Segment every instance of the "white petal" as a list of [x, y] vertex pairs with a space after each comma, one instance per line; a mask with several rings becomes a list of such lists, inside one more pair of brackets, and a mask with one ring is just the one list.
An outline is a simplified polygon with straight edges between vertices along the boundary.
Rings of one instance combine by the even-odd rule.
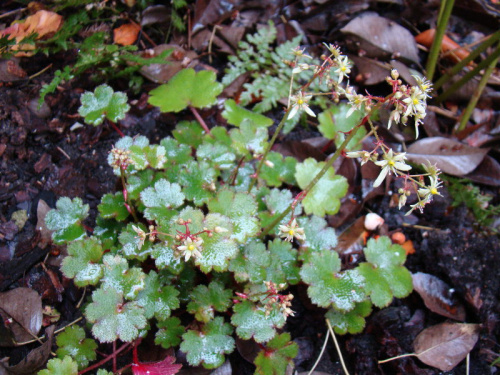
[[315, 113], [308, 107], [310, 106], [305, 106], [304, 109], [307, 114], [313, 117], [316, 117]]
[[291, 119], [292, 118], [297, 114], [298, 110], [298, 106], [294, 105], [289, 113], [289, 114], [287, 119]]
[[373, 185], [374, 188], [380, 186], [381, 183], [383, 182], [387, 175], [389, 171], [389, 168], [385, 167], [384, 167], [375, 181]]

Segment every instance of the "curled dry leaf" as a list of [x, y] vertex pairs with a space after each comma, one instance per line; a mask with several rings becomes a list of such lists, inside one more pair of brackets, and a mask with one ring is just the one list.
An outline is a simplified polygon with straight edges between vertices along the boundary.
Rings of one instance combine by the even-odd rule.
[[367, 12], [357, 17], [348, 23], [341, 31], [346, 34], [350, 35], [356, 41], [360, 41], [360, 48], [363, 49], [368, 57], [386, 58], [391, 56], [403, 58], [415, 62], [419, 62], [418, 52], [415, 40], [410, 32], [400, 25], [373, 12]]
[[34, 290], [27, 288], [17, 288], [0, 294], [0, 314], [4, 322], [9, 322], [8, 327], [15, 342], [22, 342], [30, 340], [39, 333], [42, 323], [42, 306], [41, 297]]
[[463, 321], [465, 318], [465, 310], [463, 305], [457, 300], [453, 294], [453, 290], [444, 282], [437, 277], [429, 274], [419, 272], [412, 275], [414, 289], [422, 298], [427, 308], [433, 312], [458, 321]]
[[[449, 59], [454, 61], [459, 62], [467, 57], [471, 53], [465, 48], [463, 48], [454, 41], [448, 37], [449, 36], [444, 35], [442, 40], [441, 47], [441, 51], [443, 55]], [[415, 37], [416, 41], [421, 44], [428, 48], [430, 48], [434, 40], [435, 29], [428, 29]]]
[[471, 172], [480, 164], [489, 150], [485, 149], [472, 147], [451, 139], [440, 137], [430, 137], [418, 141], [412, 144], [407, 150], [407, 159], [411, 162], [418, 164], [427, 164], [427, 162], [434, 164], [445, 173], [456, 176], [462, 176]]
[[475, 324], [449, 323], [443, 323], [423, 330], [416, 338], [413, 343], [415, 353], [422, 362], [428, 365], [439, 369], [442, 371], [451, 371], [456, 365], [462, 361], [473, 348], [477, 341], [479, 336], [479, 325]]
[[141, 29], [139, 25], [135, 23], [129, 23], [121, 26], [113, 30], [114, 40], [114, 44], [119, 44], [124, 46], [131, 45], [136, 42], [139, 33]]

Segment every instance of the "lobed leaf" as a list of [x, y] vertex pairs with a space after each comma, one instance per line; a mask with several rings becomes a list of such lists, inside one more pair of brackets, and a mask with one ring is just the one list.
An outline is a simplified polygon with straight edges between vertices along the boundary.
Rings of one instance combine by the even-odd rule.
[[370, 314], [372, 310], [370, 301], [362, 301], [355, 306], [351, 311], [346, 312], [335, 310], [334, 308], [330, 308], [326, 314], [326, 317], [330, 322], [335, 332], [342, 335], [347, 333], [354, 334], [361, 333], [365, 326], [365, 318]]
[[160, 179], [154, 184], [154, 188], [152, 187], [147, 188], [140, 193], [140, 195], [142, 202], [146, 207], [144, 214], [147, 219], [152, 220], [169, 220], [176, 212], [171, 208], [176, 208], [180, 206], [184, 203], [185, 197], [181, 190], [180, 184], [172, 183], [164, 179]]
[[78, 375], [78, 364], [69, 356], [65, 356], [62, 360], [58, 358], [54, 358], [48, 361], [47, 365], [47, 369], [42, 370], [38, 372], [38, 375]]
[[[348, 132], [349, 132], [359, 125], [364, 112], [360, 110], [355, 110], [348, 118], [347, 114], [351, 108], [350, 104], [344, 103], [337, 104], [339, 105], [332, 106], [325, 111], [320, 113], [318, 117], [319, 124], [318, 129], [324, 137], [334, 141], [336, 146], [339, 147], [344, 141]], [[345, 150], [348, 151], [352, 150], [364, 138], [367, 133], [365, 128], [361, 127], [347, 145]]]
[[57, 200], [56, 205], [56, 209], [51, 210], [46, 214], [45, 221], [47, 228], [54, 231], [52, 235], [53, 241], [57, 244], [67, 243], [71, 241], [83, 238], [85, 231], [81, 223], [88, 215], [89, 207], [86, 203], [85, 206], [80, 198], [75, 198], [72, 200], [67, 197], [62, 197]]
[[259, 127], [268, 127], [273, 124], [273, 120], [261, 114], [248, 110], [241, 106], [237, 105], [233, 99], [229, 99], [224, 102], [224, 110], [221, 115], [226, 119], [229, 124], [239, 127], [245, 120], [248, 120], [254, 124]]
[[73, 278], [76, 285], [81, 287], [89, 285], [96, 285], [103, 275], [103, 271], [102, 264], [100, 264], [104, 251], [99, 240], [94, 237], [91, 237], [85, 240], [74, 241], [67, 247], [68, 256], [64, 258], [61, 266], [61, 270], [66, 277]]
[[294, 177], [297, 161], [294, 157], [284, 157], [275, 151], [270, 151], [267, 157], [268, 164], [264, 163], [259, 176], [266, 181], [267, 185], [276, 187], [280, 187], [284, 183], [290, 185], [296, 185], [295, 175]]
[[114, 92], [112, 88], [105, 84], [98, 86], [93, 92], [85, 92], [81, 97], [82, 104], [78, 112], [84, 119], [86, 123], [96, 126], [100, 125], [105, 118], [115, 123], [124, 118], [130, 107], [127, 103], [127, 97], [125, 93], [121, 92]]
[[167, 349], [171, 347], [175, 347], [180, 344], [182, 335], [185, 331], [185, 328], [181, 324], [180, 319], [176, 317], [171, 317], [164, 320], [158, 321], [157, 325], [158, 329], [155, 335], [155, 344], [160, 345], [165, 349]]
[[89, 362], [94, 361], [96, 358], [97, 343], [92, 339], [87, 338], [84, 329], [75, 325], [74, 326], [66, 327], [64, 331], [57, 336], [56, 341], [58, 348], [56, 353], [59, 359], [64, 359], [67, 355], [77, 362], [79, 370], [88, 366]]
[[292, 359], [296, 357], [298, 353], [298, 345], [292, 341], [289, 333], [285, 332], [277, 336], [267, 343], [266, 348], [260, 351], [254, 361], [256, 368], [255, 374], [262, 375], [278, 375], [285, 374], [287, 366], [292, 363]]
[[157, 273], [152, 271], [146, 276], [145, 283], [145, 288], [138, 293], [137, 300], [138, 304], [144, 308], [144, 316], [148, 319], [155, 317], [160, 321], [163, 321], [169, 318], [172, 310], [179, 308], [180, 304], [178, 297], [179, 293], [173, 286], [165, 284], [161, 282]]
[[244, 155], [249, 161], [255, 155], [263, 154], [267, 145], [268, 133], [267, 129], [261, 126], [259, 126], [249, 120], [244, 120], [241, 124], [239, 128], [233, 129], [230, 131], [230, 135], [233, 142], [232, 145], [232, 149], [236, 150], [239, 155]]
[[135, 267], [129, 268], [129, 264], [127, 260], [119, 255], [106, 254], [103, 258], [103, 265], [104, 275], [101, 280], [103, 288], [112, 288], [129, 300], [135, 299], [140, 291], [144, 290], [145, 286], [145, 280], [146, 276], [140, 268]]
[[229, 289], [224, 289], [224, 285], [219, 282], [213, 281], [207, 286], [203, 285], [199, 285], [193, 289], [193, 290], [190, 294], [191, 301], [187, 304], [187, 311], [195, 316], [196, 320], [206, 323], [213, 319], [215, 311], [224, 312], [228, 309], [231, 304], [232, 291]]
[[108, 219], [112, 218], [118, 221], [124, 221], [129, 216], [129, 212], [125, 206], [125, 201], [122, 192], [118, 192], [114, 194], [106, 194], [102, 197], [101, 202], [98, 206], [99, 212], [103, 218]]

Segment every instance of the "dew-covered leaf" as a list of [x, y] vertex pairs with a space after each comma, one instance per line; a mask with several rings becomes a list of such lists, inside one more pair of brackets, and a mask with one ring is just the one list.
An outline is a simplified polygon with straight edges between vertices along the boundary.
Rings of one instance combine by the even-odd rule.
[[181, 145], [185, 144], [194, 148], [197, 148], [203, 141], [203, 136], [204, 132], [203, 129], [199, 123], [195, 121], [180, 121], [172, 132], [173, 136]]
[[227, 99], [224, 104], [224, 110], [221, 115], [226, 119], [229, 124], [236, 126], [240, 126], [245, 120], [249, 120], [257, 126], [260, 127], [268, 127], [273, 124], [272, 119], [260, 114], [246, 109], [236, 104], [236, 102], [232, 99]]
[[193, 290], [190, 294], [191, 301], [187, 304], [187, 311], [195, 316], [196, 320], [206, 323], [213, 319], [215, 311], [224, 312], [228, 309], [231, 304], [232, 291], [229, 289], [224, 289], [224, 285], [216, 281], [212, 281], [208, 286], [203, 285], [199, 285], [193, 289]]
[[239, 337], [246, 340], [253, 338], [256, 342], [261, 343], [271, 340], [276, 335], [276, 329], [282, 328], [286, 321], [281, 311], [278, 306], [274, 307], [267, 315], [264, 307], [258, 306], [249, 300], [245, 300], [234, 305], [233, 309], [234, 313], [231, 318], [231, 322], [236, 328], [236, 332]]
[[[340, 208], [340, 198], [344, 197], [347, 192], [348, 184], [344, 176], [335, 175], [335, 171], [332, 166], [308, 193], [302, 201], [303, 206], [306, 214], [313, 214], [321, 217], [327, 214], [336, 214]], [[312, 158], [308, 158], [302, 163], [298, 163], [296, 167], [295, 177], [300, 188], [305, 189], [323, 167], [326, 162], [318, 162]]]
[[156, 317], [158, 321], [163, 321], [168, 318], [169, 318], [172, 310], [179, 308], [180, 304], [178, 297], [179, 293], [172, 285], [165, 285], [161, 282], [157, 273], [153, 271], [150, 271], [145, 280], [145, 286], [143, 290], [138, 293], [137, 300], [138, 304], [144, 308], [144, 316], [148, 319]]
[[119, 339], [125, 342], [130, 342], [137, 338], [139, 334], [139, 329], [146, 328], [147, 320], [144, 316], [143, 308], [135, 301], [124, 303], [123, 295], [112, 288], [101, 289], [95, 290], [92, 294], [92, 302], [85, 308], [85, 315], [87, 319], [92, 324], [92, 334], [101, 342], [112, 342]]
[[[335, 249], [337, 242], [337, 236], [334, 229], [327, 226], [326, 219], [313, 215], [309, 217], [302, 217], [298, 219], [299, 224], [304, 230], [307, 239], [302, 243], [302, 247], [310, 249], [312, 251], [318, 251], [330, 249], [331, 250]], [[301, 260], [305, 259], [302, 255]]]
[[259, 220], [255, 217], [257, 212], [257, 204], [252, 195], [244, 193], [235, 193], [227, 189], [221, 189], [216, 198], [208, 202], [208, 207], [211, 212], [219, 213], [230, 218], [233, 224], [233, 233], [232, 238], [236, 239], [239, 243], [244, 243], [248, 237], [256, 235], [259, 229]]
[[335, 332], [342, 335], [347, 333], [354, 334], [361, 333], [365, 326], [365, 318], [372, 312], [371, 301], [362, 301], [355, 306], [351, 311], [346, 312], [338, 311], [333, 308], [329, 309], [325, 316], [330, 322]]
[[78, 366], [77, 362], [73, 360], [70, 356], [65, 356], [62, 360], [58, 358], [54, 358], [48, 361], [47, 365], [47, 369], [42, 370], [38, 372], [38, 375], [78, 375]]
[[205, 142], [197, 147], [196, 153], [198, 160], [205, 161], [211, 164], [213, 168], [222, 170], [229, 169], [233, 167], [236, 156], [235, 154], [229, 146], [219, 143]]
[[[265, 228], [269, 225], [281, 214], [292, 205], [293, 199], [291, 191], [287, 189], [280, 190], [275, 188], [269, 191], [269, 193], [264, 196], [262, 200], [265, 204], [268, 210], [259, 212], [259, 217], [261, 220], [261, 226]], [[279, 234], [278, 225], [284, 225], [290, 221], [291, 217], [291, 213], [284, 217], [282, 221], [275, 226], [270, 232], [272, 233]], [[298, 216], [302, 214], [302, 205], [299, 203], [295, 206], [294, 215]]]
[[414, 350], [420, 360], [426, 364], [446, 372], [450, 371], [464, 359], [474, 347], [479, 337], [479, 325], [475, 324], [443, 323], [428, 328], [422, 331], [415, 339], [413, 343]]
[[114, 92], [110, 86], [104, 84], [99, 86], [93, 92], [85, 92], [81, 97], [82, 104], [78, 112], [84, 119], [87, 124], [96, 126], [101, 124], [105, 118], [115, 123], [124, 118], [130, 107], [127, 103], [127, 95], [122, 92]]
[[150, 97], [148, 101], [151, 104], [159, 107], [162, 112], [178, 112], [190, 106], [198, 108], [203, 108], [215, 104], [217, 96], [222, 92], [223, 87], [220, 83], [216, 82], [216, 74], [211, 71], [204, 71], [196, 72], [192, 69], [184, 69], [175, 75], [169, 82], [158, 87], [150, 92]]
[[171, 347], [175, 347], [180, 344], [182, 335], [185, 331], [185, 328], [181, 324], [180, 318], [174, 317], [170, 317], [170, 318], [163, 320], [158, 321], [157, 325], [158, 329], [155, 336], [155, 344], [160, 345], [164, 348], [167, 349]]
[[418, 164], [426, 164], [430, 163], [437, 166], [443, 172], [455, 176], [462, 176], [471, 172], [480, 164], [488, 152], [488, 149], [473, 147], [448, 138], [440, 137], [431, 137], [416, 141], [408, 147], [406, 156], [409, 161]]
[[256, 370], [255, 374], [260, 375], [278, 375], [285, 374], [287, 366], [292, 363], [292, 359], [297, 356], [299, 349], [298, 344], [292, 341], [289, 333], [285, 332], [275, 337], [267, 343], [265, 349], [261, 350], [257, 356], [254, 362], [256, 366]]
[[169, 163], [180, 164], [180, 165], [184, 164], [193, 159], [191, 155], [192, 151], [190, 146], [183, 143], [179, 143], [175, 138], [167, 137], [161, 140], [160, 145], [163, 146], [166, 152], [166, 157]]
[[143, 241], [134, 229], [134, 228], [139, 229], [145, 232], [145, 234], [149, 230], [141, 223], [135, 224], [129, 223], [126, 228], [123, 229], [118, 238], [121, 245], [122, 245], [121, 252], [124, 257], [128, 259], [135, 259], [143, 261], [151, 254], [152, 244], [149, 240]]
[[129, 212], [125, 206], [125, 202], [124, 200], [123, 193], [119, 192], [113, 194], [106, 194], [102, 197], [101, 202], [98, 206], [98, 209], [102, 217], [108, 219], [113, 218], [118, 221], [123, 221], [129, 216]]
[[63, 244], [81, 238], [85, 235], [85, 231], [81, 223], [88, 215], [89, 207], [86, 203], [85, 206], [80, 198], [74, 198], [73, 200], [67, 197], [61, 197], [56, 203], [56, 209], [51, 210], [46, 214], [45, 221], [48, 229], [53, 230], [52, 238], [56, 244]]
[[233, 129], [230, 131], [230, 135], [233, 142], [232, 144], [232, 148], [237, 151], [239, 155], [246, 156], [249, 160], [254, 155], [263, 154], [267, 143], [268, 136], [268, 132], [267, 128], [255, 124], [249, 120], [244, 120], [241, 124], [239, 128]]
[[65, 328], [66, 329], [57, 336], [56, 341], [58, 348], [56, 353], [58, 358], [62, 359], [66, 356], [69, 356], [77, 362], [79, 370], [87, 367], [90, 362], [96, 359], [96, 354], [97, 344], [94, 339], [87, 338], [84, 329], [75, 325]]
[[235, 344], [234, 339], [230, 336], [232, 333], [232, 328], [229, 323], [224, 323], [223, 317], [217, 317], [204, 325], [200, 331], [190, 330], [182, 336], [183, 340], [179, 348], [187, 354], [187, 360], [191, 366], [196, 366], [200, 364], [209, 369], [215, 368], [223, 364], [224, 360], [224, 355], [230, 353], [234, 350]]
[[235, 279], [239, 282], [249, 281], [255, 284], [261, 283], [266, 280], [266, 268], [270, 265], [271, 261], [269, 252], [266, 250], [266, 246], [260, 241], [254, 240], [248, 242], [245, 246], [240, 247], [240, 251], [237, 257], [231, 261], [229, 269], [234, 275]]
[[308, 290], [308, 294], [312, 302], [322, 307], [329, 307], [331, 304], [337, 310], [346, 312], [351, 310], [360, 302], [367, 298], [364, 291], [365, 281], [357, 269], [353, 269], [340, 272], [341, 262], [337, 253], [330, 250], [322, 250], [311, 254], [307, 262], [302, 267], [300, 274], [304, 282], [309, 284]]
[[392, 301], [393, 297], [402, 298], [410, 294], [412, 290], [412, 278], [410, 273], [403, 265], [406, 259], [406, 252], [400, 245], [392, 244], [390, 238], [384, 236], [377, 239], [370, 239], [364, 252], [367, 262], [360, 264], [358, 268], [359, 272], [366, 280], [365, 290], [370, 297], [373, 304], [378, 307], [385, 307]]
[[171, 209], [181, 206], [184, 202], [185, 197], [181, 190], [181, 186], [176, 183], [171, 183], [164, 179], [160, 179], [154, 184], [154, 188], [150, 187], [142, 191], [140, 195], [142, 202], [146, 207], [144, 214], [147, 219], [152, 220], [168, 220], [177, 212]]
[[465, 320], [465, 308], [457, 299], [453, 294], [453, 289], [443, 281], [437, 277], [432, 275], [420, 272], [412, 274], [413, 286], [414, 290], [421, 296], [427, 308], [433, 312], [454, 320], [463, 321]]
[[294, 157], [284, 157], [275, 151], [270, 151], [266, 159], [267, 163], [265, 162], [262, 167], [259, 177], [265, 180], [269, 186], [280, 187], [284, 183], [291, 185], [296, 185], [295, 175], [294, 177], [297, 161]]
[[181, 259], [177, 256], [171, 246], [167, 245], [164, 243], [158, 243], [153, 246], [151, 250], [151, 255], [155, 262], [157, 268], [161, 270], [167, 269], [173, 273], [177, 274], [181, 272], [183, 268], [183, 263]]
[[[363, 112], [359, 110], [355, 110], [349, 117], [345, 117], [351, 108], [351, 106], [345, 103], [340, 103], [340, 104], [333, 106], [318, 115], [319, 124], [318, 129], [322, 134], [325, 137], [334, 141], [336, 146], [339, 147], [344, 141], [347, 135], [346, 133], [350, 131], [359, 124], [363, 116]], [[346, 151], [352, 150], [363, 139], [366, 134], [366, 129], [363, 127], [357, 130], [356, 134], [346, 146]]]
[[[114, 148], [123, 151], [128, 151], [128, 157], [130, 164], [127, 168], [127, 172], [141, 171], [149, 167], [158, 168], [162, 168], [166, 160], [166, 151], [164, 147], [160, 145], [151, 145], [147, 137], [140, 135], [134, 137], [126, 136], [116, 142]], [[111, 152], [108, 156], [108, 164], [113, 167], [113, 171], [117, 176], [121, 176], [120, 163], [115, 162], [114, 152]]]
[[215, 193], [214, 193], [217, 174], [216, 170], [211, 167], [207, 162], [201, 161], [200, 162], [190, 161], [183, 165], [178, 177], [178, 183], [182, 186], [182, 190], [187, 200], [191, 200], [196, 206], [200, 206], [208, 202], [209, 199], [214, 197]]
[[145, 280], [146, 276], [140, 268], [136, 267], [129, 268], [129, 264], [127, 260], [119, 255], [106, 254], [103, 258], [103, 268], [104, 274], [101, 280], [104, 289], [112, 288], [123, 295], [126, 299], [131, 300], [135, 299], [140, 291], [144, 290], [145, 286]]
[[67, 247], [68, 256], [63, 259], [61, 270], [66, 277], [73, 278], [76, 285], [81, 287], [89, 285], [96, 285], [103, 275], [103, 270], [101, 261], [104, 251], [99, 240], [94, 237], [91, 237], [85, 240], [74, 241]]

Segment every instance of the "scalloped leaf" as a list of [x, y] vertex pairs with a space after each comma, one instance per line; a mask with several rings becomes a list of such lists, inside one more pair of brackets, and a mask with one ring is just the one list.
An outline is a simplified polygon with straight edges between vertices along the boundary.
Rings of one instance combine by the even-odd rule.
[[127, 184], [126, 186], [128, 194], [129, 199], [134, 200], [139, 199], [141, 192], [146, 188], [153, 184], [153, 180], [155, 176], [153, 171], [149, 169], [140, 171], [132, 175], [127, 178]]
[[184, 264], [180, 258], [176, 256], [174, 250], [170, 246], [163, 243], [159, 243], [154, 245], [151, 251], [151, 255], [155, 262], [156, 267], [160, 270], [167, 269], [174, 274], [178, 274], [183, 270]]
[[268, 130], [264, 127], [255, 124], [249, 120], [244, 120], [241, 124], [239, 128], [233, 129], [230, 131], [230, 135], [233, 142], [231, 147], [238, 152], [238, 154], [245, 156], [249, 161], [253, 155], [263, 154], [267, 145], [268, 135]]
[[98, 206], [98, 209], [102, 217], [106, 219], [110, 219], [112, 218], [118, 221], [123, 221], [129, 217], [129, 213], [125, 205], [124, 197], [122, 192], [118, 192], [114, 194], [106, 194], [102, 197], [101, 202]]
[[192, 151], [190, 146], [184, 143], [180, 143], [175, 139], [171, 137], [166, 137], [160, 141], [160, 145], [163, 146], [166, 151], [166, 156], [170, 164], [185, 164], [189, 161], [193, 160], [193, 157], [191, 155]]
[[276, 334], [276, 329], [282, 328], [286, 321], [278, 306], [274, 308], [266, 314], [265, 308], [257, 305], [249, 300], [245, 300], [233, 306], [234, 313], [231, 318], [231, 322], [236, 328], [236, 332], [239, 337], [246, 340], [253, 338], [256, 342], [261, 343], [271, 340]]
[[365, 281], [362, 275], [355, 269], [340, 272], [341, 266], [341, 262], [337, 253], [329, 250], [324, 250], [311, 254], [307, 263], [303, 264], [300, 274], [303, 281], [309, 285], [307, 292], [312, 302], [321, 307], [328, 307], [332, 304], [335, 309], [342, 311], [349, 311], [353, 309], [356, 303], [362, 302], [366, 297], [364, 289], [365, 285]]
[[360, 273], [366, 280], [366, 291], [375, 306], [380, 307], [384, 307], [388, 305], [392, 302], [393, 296], [399, 298], [403, 298], [410, 294], [413, 287], [411, 274], [403, 265], [406, 259], [406, 252], [400, 245], [392, 244], [390, 238], [384, 236], [377, 239], [370, 239], [364, 252], [367, 262], [360, 264], [358, 268]]
[[198, 108], [203, 108], [215, 104], [217, 97], [222, 91], [223, 87], [220, 83], [216, 82], [216, 74], [211, 71], [204, 71], [196, 72], [192, 69], [184, 69], [171, 78], [169, 82], [158, 87], [150, 92], [150, 97], [148, 101], [151, 104], [159, 107], [162, 112], [179, 112], [190, 106]]
[[147, 324], [147, 320], [144, 316], [143, 308], [135, 301], [125, 303], [122, 294], [111, 288], [101, 289], [95, 290], [92, 294], [92, 302], [85, 308], [85, 316], [90, 323], [93, 323], [92, 330], [93, 335], [101, 342], [109, 343], [119, 339], [125, 342], [130, 342], [137, 338], [139, 334], [139, 329], [145, 328]]
[[233, 167], [236, 156], [230, 147], [224, 144], [218, 143], [213, 143], [209, 141], [205, 142], [198, 147], [196, 151], [197, 159], [210, 163], [212, 167], [218, 170], [222, 170], [229, 169]]
[[68, 355], [77, 362], [79, 370], [88, 366], [89, 362], [96, 359], [96, 350], [98, 346], [94, 339], [87, 338], [84, 329], [75, 325], [74, 326], [66, 327], [64, 331], [57, 336], [56, 341], [58, 348], [56, 354], [61, 359]]
[[[318, 114], [318, 118], [319, 124], [318, 129], [324, 137], [334, 141], [335, 144], [338, 148], [343, 143], [346, 137], [346, 133], [350, 132], [355, 127], [359, 125], [364, 113], [363, 111], [355, 110], [348, 118], [346, 116], [351, 107], [348, 103], [339, 103], [338, 105], [332, 106], [325, 111]], [[346, 146], [346, 151], [352, 150], [365, 136], [367, 132], [364, 126], [362, 126]]]
[[293, 248], [291, 243], [277, 238], [268, 243], [268, 249], [271, 256], [271, 263], [267, 270], [266, 281], [272, 281], [277, 284], [288, 283], [293, 285], [298, 283], [300, 280], [299, 269], [297, 259], [297, 250]]
[[104, 251], [99, 240], [91, 236], [90, 238], [73, 242], [67, 247], [68, 256], [63, 259], [61, 270], [66, 277], [74, 279], [75, 284], [80, 287], [91, 285], [96, 285], [103, 275], [103, 271], [102, 264], [100, 264]]
[[346, 312], [337, 311], [331, 307], [325, 316], [330, 322], [335, 332], [341, 335], [348, 333], [353, 334], [357, 334], [362, 332], [365, 326], [365, 318], [372, 312], [372, 306], [371, 302], [367, 300], [356, 304], [353, 310]]
[[[166, 151], [164, 147], [160, 145], [150, 145], [148, 138], [141, 135], [139, 135], [134, 137], [126, 136], [116, 142], [114, 147], [121, 150], [130, 151], [128, 156], [131, 162], [127, 169], [128, 172], [141, 171], [149, 167], [157, 168], [162, 168], [166, 160]], [[120, 176], [121, 174], [120, 168], [114, 162], [114, 158], [112, 152], [108, 156], [108, 164], [113, 167], [113, 171], [115, 175]]]
[[173, 136], [181, 145], [184, 144], [196, 148], [203, 142], [203, 138], [204, 130], [198, 122], [194, 121], [180, 121], [172, 132]]
[[105, 118], [115, 123], [124, 118], [130, 107], [127, 103], [127, 95], [122, 92], [115, 92], [110, 86], [103, 84], [95, 88], [94, 92], [85, 92], [81, 97], [81, 105], [78, 112], [84, 119], [86, 123], [95, 126], [97, 126], [101, 124]]
[[215, 311], [224, 312], [228, 309], [231, 304], [232, 290], [228, 289], [224, 289], [224, 285], [219, 282], [213, 281], [207, 286], [203, 285], [199, 285], [193, 289], [193, 290], [190, 294], [191, 301], [187, 304], [187, 311], [192, 314], [194, 314], [196, 320], [206, 323], [213, 319]]
[[285, 332], [277, 336], [267, 343], [266, 348], [260, 351], [254, 361], [256, 368], [255, 374], [262, 375], [280, 375], [285, 374], [287, 366], [292, 363], [292, 359], [296, 357], [299, 349], [297, 343], [293, 342], [289, 333]]
[[157, 221], [170, 219], [177, 212], [171, 208], [176, 208], [180, 206], [184, 203], [185, 197], [181, 190], [181, 186], [176, 183], [171, 183], [164, 179], [160, 179], [154, 184], [154, 188], [152, 187], [147, 188], [140, 193], [140, 195], [142, 202], [146, 207], [144, 214], [147, 219]]
[[235, 193], [227, 189], [221, 189], [216, 198], [208, 202], [208, 207], [211, 212], [216, 212], [224, 215], [230, 218], [233, 224], [233, 233], [232, 238], [236, 239], [239, 243], [244, 243], [248, 237], [256, 235], [260, 228], [258, 219], [255, 216], [257, 212], [257, 203], [252, 195], [245, 193]]
[[[302, 247], [308, 248], [312, 251], [330, 250], [334, 250], [338, 242], [338, 238], [333, 228], [327, 226], [326, 220], [320, 217], [313, 215], [309, 217], [302, 217], [298, 219], [299, 224], [304, 230], [307, 239], [302, 243]], [[309, 253], [302, 253], [300, 259], [304, 261]]]
[[106, 254], [103, 258], [103, 263], [104, 275], [101, 280], [103, 289], [112, 288], [123, 295], [126, 299], [131, 300], [135, 299], [140, 291], [144, 290], [145, 286], [145, 280], [146, 276], [140, 268], [135, 267], [129, 268], [129, 264], [126, 259], [118, 255]]
[[280, 187], [284, 183], [291, 185], [296, 185], [295, 174], [297, 160], [292, 157], [286, 157], [276, 152], [272, 151], [268, 153], [267, 159], [268, 163], [263, 164], [259, 177], [265, 180], [269, 186]]
[[[287, 189], [282, 190], [274, 188], [264, 195], [262, 199], [268, 210], [259, 212], [259, 217], [261, 221], [261, 226], [265, 228], [269, 225], [283, 212], [292, 205], [293, 199], [291, 191]], [[274, 227], [274, 234], [279, 234], [279, 230], [278, 228], [280, 224], [285, 225], [291, 220], [291, 213], [282, 218], [284, 219]], [[294, 216], [298, 216], [302, 214], [302, 206], [299, 202], [295, 208]], [[272, 229], [270, 233], [273, 233]]]
[[234, 274], [234, 278], [239, 282], [244, 282], [249, 281], [255, 284], [259, 284], [266, 280], [266, 268], [271, 264], [271, 258], [269, 253], [266, 249], [266, 245], [259, 240], [253, 240], [241, 247], [237, 257], [231, 261], [229, 269]]
[[221, 366], [225, 360], [224, 355], [232, 352], [235, 347], [235, 342], [231, 335], [233, 330], [229, 323], [224, 323], [223, 317], [216, 317], [215, 319], [205, 324], [200, 331], [190, 330], [182, 336], [183, 340], [180, 346], [181, 350], [186, 353], [186, 358], [190, 365], [195, 366], [202, 364], [206, 369], [211, 369]]
[[[348, 187], [347, 181], [344, 176], [335, 175], [335, 171], [332, 166], [308, 193], [302, 201], [306, 214], [313, 214], [322, 217], [326, 214], [336, 214], [340, 208], [340, 199], [346, 195]], [[318, 162], [312, 158], [308, 158], [302, 163], [297, 163], [295, 177], [300, 188], [305, 189], [308, 185], [316, 176], [324, 166], [326, 162]]]
[[273, 120], [268, 117], [252, 111], [248, 110], [241, 106], [237, 105], [233, 99], [229, 99], [224, 102], [224, 110], [221, 115], [226, 119], [229, 124], [236, 126], [240, 126], [244, 120], [249, 120], [257, 126], [262, 127], [268, 127], [273, 124]]
[[165, 285], [161, 282], [157, 273], [152, 271], [146, 276], [145, 283], [145, 288], [138, 293], [137, 300], [138, 304], [144, 308], [144, 316], [148, 319], [156, 317], [158, 321], [163, 321], [168, 318], [169, 318], [172, 310], [179, 308], [180, 304], [178, 297], [179, 293], [172, 285]]
[[58, 358], [53, 358], [47, 362], [47, 369], [42, 370], [38, 372], [38, 375], [78, 375], [78, 366], [76, 362], [69, 356], [65, 356], [62, 360]]
[[181, 341], [181, 336], [185, 333], [185, 328], [181, 324], [180, 318], [175, 317], [171, 317], [164, 320], [158, 321], [157, 325], [158, 329], [155, 335], [155, 344], [160, 345], [165, 349], [179, 345]]
[[201, 161], [200, 162], [190, 161], [183, 165], [183, 167], [179, 174], [178, 182], [183, 187], [182, 191], [187, 199], [192, 201], [196, 206], [200, 206], [208, 202], [209, 199], [214, 197], [214, 191], [217, 175], [218, 173], [207, 162]]
[[56, 244], [64, 244], [84, 237], [85, 231], [81, 223], [88, 216], [89, 206], [83, 202], [80, 198], [74, 198], [73, 200], [67, 197], [62, 197], [57, 200], [55, 208], [46, 213], [45, 222], [48, 229], [54, 231], [52, 238]]
[[133, 228], [133, 226], [139, 228], [145, 232], [149, 232], [146, 226], [141, 223], [135, 224], [129, 223], [122, 231], [119, 235], [119, 241], [122, 246], [121, 251], [125, 258], [130, 259], [135, 259], [143, 261], [150, 255], [152, 247], [152, 243], [149, 241], [144, 241], [144, 244], [141, 239]]

